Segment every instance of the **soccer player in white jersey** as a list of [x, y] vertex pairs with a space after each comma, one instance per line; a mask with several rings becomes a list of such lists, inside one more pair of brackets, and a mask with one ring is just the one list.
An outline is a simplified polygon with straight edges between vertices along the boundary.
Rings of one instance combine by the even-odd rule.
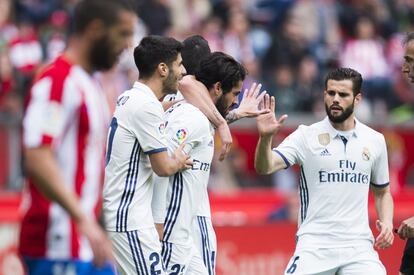
[[140, 43], [134, 50], [134, 59], [139, 71], [139, 79], [132, 88], [119, 96], [108, 135], [105, 176], [103, 195], [103, 207], [105, 227], [111, 238], [118, 270], [122, 274], [164, 274], [160, 255], [161, 247], [155, 227], [151, 210], [151, 204], [153, 189], [152, 177], [154, 172], [160, 176], [168, 176], [185, 169], [191, 167], [192, 162], [187, 155], [182, 152], [183, 145], [169, 155], [167, 151], [167, 145], [164, 135], [165, 122], [163, 109], [159, 100], [167, 94], [177, 90], [179, 81], [185, 73], [180, 52], [183, 44], [172, 38], [155, 36], [149, 36], [142, 39]]
[[[407, 275], [414, 274], [414, 215], [413, 217], [408, 218], [402, 222], [398, 229], [398, 233], [400, 238], [404, 240], [407, 239], [407, 242], [404, 251], [403, 257], [401, 262], [400, 271], [400, 275]], [[404, 40], [404, 62], [402, 66], [402, 72], [407, 75], [411, 83], [414, 83], [414, 32], [412, 32], [407, 34]]]
[[68, 46], [64, 53], [40, 72], [31, 87], [23, 121], [23, 148], [30, 198], [29, 205], [21, 224], [19, 248], [28, 274], [114, 274], [113, 265], [106, 263], [112, 259], [111, 245], [103, 230], [98, 226], [97, 219], [101, 206], [100, 194], [104, 164], [105, 138], [110, 117], [104, 94], [92, 77], [93, 71], [110, 69], [115, 63], [119, 54], [128, 46], [128, 40], [132, 37], [136, 14], [120, 0], [89, 0], [80, 2], [75, 6], [73, 18], [74, 25]]
[[[324, 120], [308, 126], [301, 125], [278, 146], [272, 150], [272, 136], [277, 133], [287, 117], [286, 115], [277, 119], [274, 112], [257, 117], [257, 124], [260, 137], [256, 148], [255, 165], [257, 172], [261, 174], [269, 174], [296, 164], [300, 165], [300, 213], [298, 218], [299, 226], [296, 236], [297, 240], [296, 249], [286, 269], [284, 274], [321, 274], [325, 275], [343, 274], [350, 275], [377, 274], [386, 274], [386, 270], [380, 261], [374, 247], [381, 249], [389, 247], [393, 242], [393, 200], [390, 192], [386, 143], [382, 134], [373, 130], [356, 119], [354, 115], [354, 108], [361, 100], [360, 90], [362, 82], [362, 76], [353, 69], [339, 68], [328, 73], [325, 82], [324, 100], [327, 116]], [[375, 225], [380, 232], [375, 241], [369, 226], [368, 211], [368, 193], [371, 188], [375, 199], [378, 218]], [[275, 101], [273, 97], [263, 106], [274, 111]]]
[[[166, 135], [170, 150], [174, 150], [184, 142], [193, 159], [192, 169], [180, 172], [170, 177], [166, 184], [161, 177], [155, 184], [161, 189], [161, 185], [167, 188], [167, 203], [154, 206], [153, 208], [156, 221], [164, 223], [163, 245], [163, 258], [166, 269], [169, 274], [214, 274], [214, 253], [206, 242], [211, 240], [215, 243], [215, 235], [211, 226], [210, 233], [214, 239], [207, 239], [207, 236], [203, 236], [204, 245], [200, 252], [194, 241], [192, 227], [198, 216], [202, 215], [200, 222], [205, 223], [205, 219], [210, 218], [210, 209], [207, 190], [207, 186], [214, 149], [214, 129], [205, 115], [197, 108], [183, 100], [171, 107], [166, 113]], [[231, 57], [223, 53], [215, 52], [200, 63], [200, 70], [195, 71], [196, 79], [205, 85], [213, 101], [222, 115], [225, 116], [237, 101], [246, 72], [244, 67]], [[161, 191], [154, 193], [155, 198], [165, 194]], [[203, 229], [204, 234], [208, 233]]]

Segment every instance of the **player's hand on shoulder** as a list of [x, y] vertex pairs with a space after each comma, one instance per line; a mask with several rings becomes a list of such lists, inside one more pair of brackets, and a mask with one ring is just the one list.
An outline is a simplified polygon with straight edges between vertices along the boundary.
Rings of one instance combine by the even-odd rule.
[[174, 155], [173, 156], [174, 158], [177, 162], [179, 167], [179, 171], [180, 171], [192, 168], [193, 162], [191, 158], [190, 160], [190, 156], [184, 151], [185, 143], [181, 143], [178, 148], [174, 151]]
[[275, 114], [275, 98], [266, 94], [263, 99], [261, 103], [261, 109], [269, 110], [269, 112], [259, 115], [256, 119], [258, 130], [260, 136], [270, 136], [276, 134], [280, 129], [283, 125], [288, 116], [286, 114], [281, 116], [278, 120]]
[[404, 240], [410, 238], [414, 238], [414, 216], [412, 217], [407, 219], [403, 221], [399, 227], [397, 232], [400, 238]]
[[375, 241], [375, 247], [379, 249], [384, 249], [389, 247], [393, 244], [394, 238], [393, 231], [393, 227], [392, 223], [387, 222], [383, 222], [377, 219], [376, 223], [376, 227], [379, 232], [380, 230], [380, 234], [377, 237]]
[[88, 240], [94, 256], [93, 262], [97, 267], [101, 267], [105, 265], [108, 261], [110, 262], [114, 262], [111, 245], [110, 241], [104, 231], [93, 218], [83, 217], [78, 223], [78, 229]]

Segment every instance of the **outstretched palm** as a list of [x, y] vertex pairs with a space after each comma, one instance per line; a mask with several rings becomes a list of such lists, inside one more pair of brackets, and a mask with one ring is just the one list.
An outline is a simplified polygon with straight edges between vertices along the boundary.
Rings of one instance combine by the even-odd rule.
[[258, 130], [260, 136], [271, 136], [277, 133], [283, 125], [285, 120], [287, 119], [287, 115], [284, 115], [277, 119], [275, 113], [275, 98], [268, 95], [267, 94], [261, 104], [262, 110], [265, 109], [271, 110], [268, 113], [262, 114], [257, 117], [256, 118]]

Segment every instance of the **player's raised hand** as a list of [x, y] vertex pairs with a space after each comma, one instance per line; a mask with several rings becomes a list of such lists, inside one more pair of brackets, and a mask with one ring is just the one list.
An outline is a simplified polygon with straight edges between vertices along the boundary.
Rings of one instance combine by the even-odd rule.
[[221, 148], [219, 154], [219, 160], [222, 161], [228, 154], [231, 148], [232, 142], [232, 138], [230, 130], [228, 124], [224, 122], [217, 127], [217, 131], [219, 135], [221, 142]]
[[380, 234], [377, 237], [375, 241], [375, 247], [379, 249], [384, 249], [390, 247], [393, 243], [394, 238], [393, 231], [393, 225], [390, 223], [386, 223], [379, 220], [377, 220], [376, 223], [376, 227], [379, 232], [380, 230]]
[[411, 217], [411, 218], [404, 220], [399, 227], [397, 232], [400, 238], [404, 240], [408, 238], [414, 238], [414, 217]]
[[110, 242], [107, 236], [101, 228], [93, 218], [89, 218], [85, 216], [78, 222], [78, 229], [88, 240], [94, 256], [93, 263], [98, 267], [103, 267], [106, 263], [110, 262], [114, 263], [112, 252], [112, 247]]
[[260, 136], [271, 136], [277, 133], [284, 123], [288, 116], [286, 114], [281, 116], [278, 120], [275, 114], [275, 98], [266, 94], [263, 99], [261, 103], [261, 110], [265, 109], [269, 111], [256, 117], [257, 125]]
[[260, 109], [260, 104], [263, 100], [266, 94], [266, 91], [260, 92], [262, 84], [253, 83], [249, 90], [245, 89], [243, 96], [237, 109], [233, 110], [235, 119], [240, 119], [246, 117], [255, 117], [261, 114], [268, 113], [270, 109]]
[[174, 152], [173, 158], [176, 160], [179, 165], [180, 168], [179, 169], [180, 171], [184, 170], [189, 169], [192, 167], [193, 163], [192, 159], [190, 159], [190, 157], [186, 152], [184, 149], [186, 143], [183, 143], [178, 146], [178, 147]]

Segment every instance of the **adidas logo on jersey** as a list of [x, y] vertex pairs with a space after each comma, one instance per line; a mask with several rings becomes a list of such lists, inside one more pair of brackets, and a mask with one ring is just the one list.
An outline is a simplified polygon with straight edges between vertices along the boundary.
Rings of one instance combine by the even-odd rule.
[[324, 149], [320, 154], [320, 156], [331, 156], [331, 155], [328, 150], [329, 149]]

